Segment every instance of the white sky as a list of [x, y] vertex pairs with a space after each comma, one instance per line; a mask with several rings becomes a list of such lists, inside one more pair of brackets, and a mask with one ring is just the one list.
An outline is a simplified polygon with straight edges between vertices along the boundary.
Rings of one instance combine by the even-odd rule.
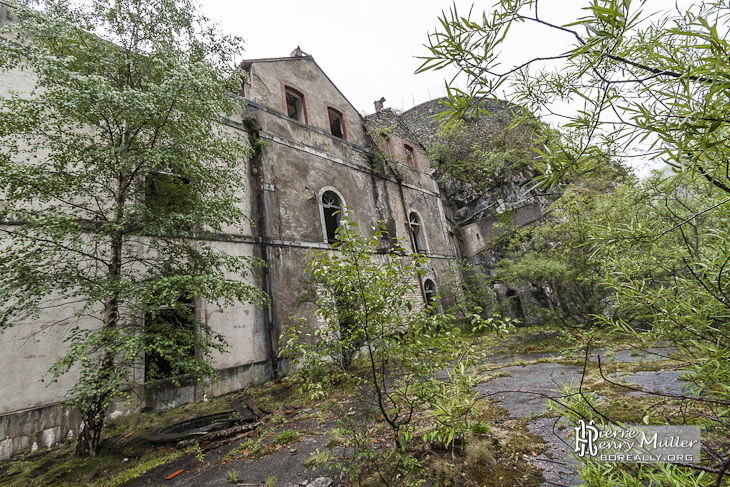
[[[407, 110], [415, 105], [444, 95], [444, 78], [451, 78], [454, 72], [442, 71], [413, 74], [422, 62], [416, 56], [427, 56], [428, 33], [435, 31], [442, 10], [447, 12], [452, 4], [451, 0], [376, 0], [355, 2], [343, 0], [262, 0], [233, 2], [229, 0], [200, 0], [203, 13], [219, 24], [223, 31], [246, 38], [246, 49], [240, 59], [286, 57], [297, 46], [312, 56], [353, 105], [363, 114], [373, 113], [373, 102], [381, 97], [386, 97], [385, 107]], [[570, 35], [532, 23], [512, 27], [509, 38], [513, 41], [503, 48], [505, 69], [533, 57], [554, 55], [564, 52], [575, 39]], [[540, 19], [559, 25], [569, 23], [582, 16], [581, 6], [588, 4], [587, 0], [540, 0]], [[646, 0], [644, 12], [666, 11], [675, 8], [675, 0]], [[483, 10], [490, 10], [496, 0], [486, 0], [474, 5], [472, 19], [479, 21]], [[657, 165], [635, 158], [629, 162], [641, 176], [648, 174], [648, 167]], [[473, 4], [470, 0], [455, 0], [460, 15], [466, 15]], [[690, 4], [693, 0], [676, 0], [681, 4]], [[570, 111], [581, 108], [566, 106], [562, 109]]]
[[[373, 102], [381, 97], [386, 97], [385, 106], [404, 110], [418, 104], [444, 95], [444, 71], [414, 74], [421, 62], [415, 57], [426, 55], [427, 32], [433, 32], [443, 8], [447, 12], [451, 4], [449, 0], [389, 1], [379, 0], [353, 2], [329, 0], [304, 1], [280, 0], [232, 2], [228, 0], [200, 0], [203, 12], [213, 20], [220, 23], [223, 31], [242, 36], [247, 41], [244, 59], [288, 56], [298, 45], [315, 60], [358, 110], [371, 114], [374, 110]], [[556, 35], [532, 25], [519, 44], [508, 46], [515, 59], [562, 48], [570, 42], [570, 36], [563, 34]], [[577, 0], [551, 0], [540, 16], [560, 23], [575, 19], [580, 13]], [[457, 0], [458, 12], [466, 14], [473, 2]], [[480, 19], [482, 10], [491, 6], [492, 0], [474, 6], [474, 12]]]

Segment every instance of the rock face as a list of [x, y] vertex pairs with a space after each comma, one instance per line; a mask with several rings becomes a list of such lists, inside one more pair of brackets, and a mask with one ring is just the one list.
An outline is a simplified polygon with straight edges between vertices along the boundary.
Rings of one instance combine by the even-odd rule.
[[[449, 152], [445, 157], [464, 158], [483, 158], [485, 154], [517, 149], [529, 155], [533, 130], [529, 125], [511, 129], [507, 128], [520, 107], [498, 100], [486, 100], [481, 106], [486, 112], [463, 120], [457, 133], [445, 133], [440, 130], [440, 121], [432, 118], [444, 111], [446, 107], [440, 103], [441, 99], [436, 99], [414, 107], [399, 116], [436, 160], [444, 148]], [[471, 175], [472, 181], [463, 181], [448, 176], [437, 165], [435, 169], [441, 189], [446, 192], [449, 201], [455, 211], [458, 224], [464, 225], [500, 214], [513, 209], [537, 203], [544, 205], [543, 201], [532, 188], [531, 181], [539, 172], [528, 164], [517, 164], [511, 168], [495, 163], [486, 171]]]
[[[507, 252], [496, 240], [505, 230], [533, 224], [540, 221], [548, 202], [534, 187], [533, 179], [540, 173], [530, 161], [531, 154], [530, 145], [535, 136], [533, 127], [526, 125], [510, 129], [509, 125], [521, 108], [504, 101], [486, 99], [481, 106], [486, 112], [458, 121], [458, 130], [446, 131], [440, 130], [440, 121], [434, 118], [446, 109], [439, 98], [417, 106], [401, 114], [400, 118], [430, 153], [433, 169], [458, 224], [462, 254], [473, 264], [483, 269], [491, 277], [495, 276], [494, 268]], [[533, 289], [512, 289], [508, 283], [497, 283], [493, 287], [504, 312], [518, 318], [522, 318], [522, 301], [534, 301]], [[463, 178], [448, 176], [439, 162], [452, 163], [465, 160], [462, 171]], [[519, 153], [521, 157], [500, 159], [494, 155]], [[467, 165], [470, 159], [478, 163], [473, 166]]]

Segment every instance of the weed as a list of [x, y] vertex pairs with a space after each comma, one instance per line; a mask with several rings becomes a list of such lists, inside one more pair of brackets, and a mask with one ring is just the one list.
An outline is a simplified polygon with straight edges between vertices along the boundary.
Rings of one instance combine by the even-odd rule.
[[491, 431], [491, 427], [489, 424], [482, 421], [478, 421], [473, 424], [472, 423], [471, 429], [472, 433], [477, 434], [486, 434], [490, 432]]
[[347, 432], [341, 428], [337, 428], [330, 431], [330, 436], [326, 445], [326, 447], [331, 448], [343, 444], [345, 441], [345, 436]]
[[238, 482], [239, 474], [240, 473], [236, 470], [232, 470], [228, 472], [227, 477], [229, 483], [233, 483], [234, 484]]
[[205, 463], [205, 457], [201, 447], [200, 444], [197, 443], [192, 446], [192, 450], [197, 460], [201, 462], [201, 463]]
[[302, 436], [300, 432], [289, 430], [283, 430], [272, 439], [272, 444], [277, 445], [284, 445], [295, 442], [300, 440]]
[[310, 455], [308, 459], [304, 462], [304, 466], [308, 468], [314, 469], [326, 466], [328, 464], [335, 458], [330, 451], [326, 450], [322, 450], [316, 449], [316, 451]]
[[233, 459], [237, 455], [247, 450], [252, 450], [258, 444], [254, 440], [248, 439], [240, 444], [239, 446], [235, 448], [230, 451], [224, 456], [224, 460], [228, 460]]
[[276, 477], [274, 475], [267, 477], [267, 478], [265, 482], [266, 487], [274, 487], [274, 486], [276, 483]]
[[466, 451], [466, 461], [471, 464], [487, 464], [494, 459], [494, 450], [490, 443], [485, 441], [472, 441], [467, 444]]

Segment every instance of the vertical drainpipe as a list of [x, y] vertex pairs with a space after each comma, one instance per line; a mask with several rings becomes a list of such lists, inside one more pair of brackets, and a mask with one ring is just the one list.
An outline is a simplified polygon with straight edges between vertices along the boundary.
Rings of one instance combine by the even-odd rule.
[[269, 250], [266, 233], [266, 212], [263, 183], [262, 144], [258, 143], [261, 139], [259, 134], [260, 128], [255, 119], [250, 118], [243, 120], [249, 132], [249, 141], [254, 150], [254, 155], [251, 160], [251, 170], [253, 175], [256, 199], [257, 214], [255, 223], [259, 230], [259, 237], [261, 241], [262, 258], [264, 262], [263, 275], [263, 283], [264, 291], [269, 298], [269, 304], [266, 310], [265, 319], [269, 331], [270, 349], [270, 358], [272, 373], [276, 376], [278, 369], [278, 338], [275, 330], [273, 313], [274, 301], [271, 284]]

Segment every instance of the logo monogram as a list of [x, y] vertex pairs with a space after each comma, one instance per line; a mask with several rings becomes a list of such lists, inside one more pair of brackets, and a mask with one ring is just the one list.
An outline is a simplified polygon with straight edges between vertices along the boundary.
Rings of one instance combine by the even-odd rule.
[[587, 454], [591, 456], [597, 456], [597, 449], [594, 442], [598, 439], [599, 433], [598, 429], [594, 425], [595, 423], [592, 419], [587, 425], [584, 420], [579, 420], [579, 425], [575, 427], [575, 437], [576, 441], [575, 446], [575, 451], [581, 458]]

